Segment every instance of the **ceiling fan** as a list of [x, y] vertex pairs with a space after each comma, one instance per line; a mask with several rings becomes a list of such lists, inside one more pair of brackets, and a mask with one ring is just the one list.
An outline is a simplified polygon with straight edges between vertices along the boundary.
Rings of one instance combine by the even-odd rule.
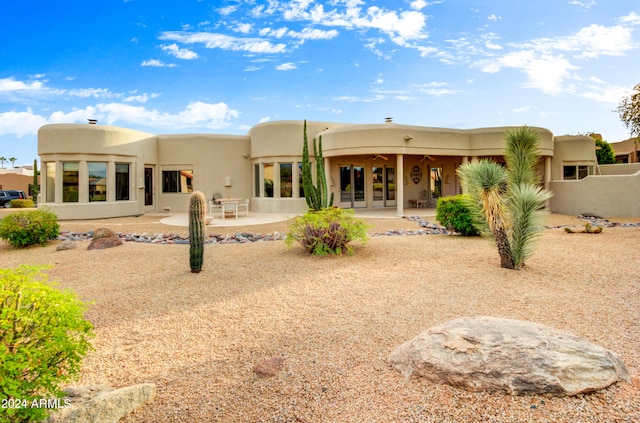
[[376, 154], [372, 157], [372, 161], [373, 159], [374, 161], [378, 159], [379, 158], [386, 161], [387, 159], [388, 161], [388, 157], [384, 156], [385, 155]]
[[431, 161], [435, 161], [436, 159], [433, 157], [429, 155], [424, 155], [422, 159], [419, 161], [421, 162], [426, 160], [427, 159]]

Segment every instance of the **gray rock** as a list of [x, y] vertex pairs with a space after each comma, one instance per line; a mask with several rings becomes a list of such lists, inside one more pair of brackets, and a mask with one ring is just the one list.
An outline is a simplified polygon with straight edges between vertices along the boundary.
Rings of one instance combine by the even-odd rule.
[[457, 319], [431, 328], [395, 349], [388, 358], [389, 363], [408, 378], [422, 377], [433, 382], [442, 383], [471, 391], [503, 392], [516, 395], [532, 395], [567, 396], [599, 390], [621, 380], [631, 382], [626, 365], [614, 353], [569, 333], [538, 324], [523, 321], [480, 316]]
[[77, 247], [76, 243], [72, 241], [67, 239], [58, 244], [56, 248], [57, 251], [61, 251], [73, 249]]
[[158, 392], [155, 384], [146, 383], [117, 389], [101, 385], [78, 388], [65, 388], [67, 395], [66, 399], [70, 400], [72, 406], [65, 408], [60, 408], [48, 418], [47, 423], [116, 423], [142, 405], [153, 400]]

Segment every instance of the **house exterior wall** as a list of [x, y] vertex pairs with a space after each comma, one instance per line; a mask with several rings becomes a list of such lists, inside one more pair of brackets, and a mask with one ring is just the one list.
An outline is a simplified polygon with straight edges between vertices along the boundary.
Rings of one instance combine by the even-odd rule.
[[550, 187], [554, 194], [550, 201], [551, 210], [556, 213], [575, 215], [590, 213], [604, 217], [640, 216], [640, 170], [633, 174], [621, 175], [588, 176], [580, 180], [552, 181]]
[[[55, 163], [55, 182], [47, 195], [47, 177], [42, 178], [40, 204], [50, 207], [62, 219], [81, 219], [137, 215], [150, 212], [187, 212], [189, 192], [163, 192], [163, 172], [189, 175], [189, 189], [202, 191], [209, 200], [216, 193], [224, 197], [249, 198], [251, 212], [301, 213], [308, 209], [300, 190], [298, 171], [302, 155], [303, 121], [280, 121], [256, 124], [245, 136], [204, 134], [155, 135], [127, 129], [98, 125], [57, 124], [44, 126], [40, 129], [38, 146], [43, 174], [47, 163]], [[437, 195], [453, 195], [461, 192], [456, 170], [459, 165], [475, 158], [489, 157], [501, 162], [504, 151], [504, 133], [517, 127], [482, 128], [466, 130], [423, 127], [391, 123], [358, 125], [330, 122], [308, 122], [309, 155], [313, 157], [313, 139], [322, 139], [329, 188], [336, 198], [335, 204], [340, 205], [340, 167], [351, 165], [364, 169], [365, 200], [353, 207], [397, 207], [399, 215], [425, 192], [429, 193], [429, 203], [434, 206]], [[563, 181], [563, 166], [586, 165], [596, 168], [595, 146], [592, 138], [584, 136], [555, 136], [545, 128], [533, 128], [540, 136], [539, 149], [545, 186], [558, 190], [551, 203], [551, 211], [567, 210], [576, 201], [572, 189], [594, 183], [592, 175], [580, 181]], [[90, 202], [89, 162], [108, 163], [107, 192], [106, 201]], [[62, 162], [78, 162], [79, 178], [78, 202], [62, 202]], [[374, 200], [374, 168], [395, 171], [392, 196]], [[115, 197], [115, 168], [117, 163], [130, 163], [129, 200], [117, 201]], [[441, 183], [431, 196], [433, 179], [441, 169]], [[281, 179], [280, 170], [293, 172], [291, 180]], [[634, 177], [624, 185], [630, 189], [639, 183]], [[606, 200], [607, 194], [591, 202]], [[609, 183], [618, 183], [624, 179], [614, 179]], [[588, 196], [590, 191], [585, 188], [583, 195]]]

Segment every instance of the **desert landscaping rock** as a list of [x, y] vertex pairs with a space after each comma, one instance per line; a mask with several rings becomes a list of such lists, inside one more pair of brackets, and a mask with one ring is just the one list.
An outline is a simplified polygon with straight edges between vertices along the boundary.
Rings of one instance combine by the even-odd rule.
[[390, 364], [408, 378], [421, 377], [433, 382], [442, 383], [471, 391], [503, 392], [518, 395], [535, 395], [568, 396], [596, 391], [605, 388], [618, 381], [631, 382], [628, 370], [623, 362], [614, 353], [569, 333], [538, 324], [524, 321], [483, 316], [456, 319], [431, 328], [395, 349], [388, 358]]
[[93, 239], [87, 248], [89, 250], [98, 250], [116, 247], [122, 245], [122, 241], [116, 236], [105, 237], [101, 238]]
[[58, 409], [45, 423], [116, 423], [142, 405], [151, 401], [156, 397], [157, 389], [155, 384], [146, 383], [117, 389], [103, 385], [98, 385], [83, 387], [73, 387], [65, 389], [66, 397], [71, 403], [71, 407]]
[[77, 247], [77, 244], [72, 241], [73, 240], [66, 239], [56, 246], [56, 251], [61, 251], [73, 249]]

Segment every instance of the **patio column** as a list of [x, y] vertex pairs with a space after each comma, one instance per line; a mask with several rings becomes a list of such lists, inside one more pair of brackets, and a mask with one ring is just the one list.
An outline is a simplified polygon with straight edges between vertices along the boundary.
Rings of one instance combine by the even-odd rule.
[[397, 215], [400, 217], [404, 216], [404, 197], [403, 193], [404, 189], [404, 177], [403, 154], [397, 154], [396, 157], [397, 161], [396, 164], [397, 168], [396, 183], [396, 193], [397, 211]]
[[[544, 187], [547, 191], [549, 187], [551, 179], [551, 157], [547, 155], [544, 159]], [[545, 201], [545, 208], [547, 211], [550, 210], [550, 200]]]

